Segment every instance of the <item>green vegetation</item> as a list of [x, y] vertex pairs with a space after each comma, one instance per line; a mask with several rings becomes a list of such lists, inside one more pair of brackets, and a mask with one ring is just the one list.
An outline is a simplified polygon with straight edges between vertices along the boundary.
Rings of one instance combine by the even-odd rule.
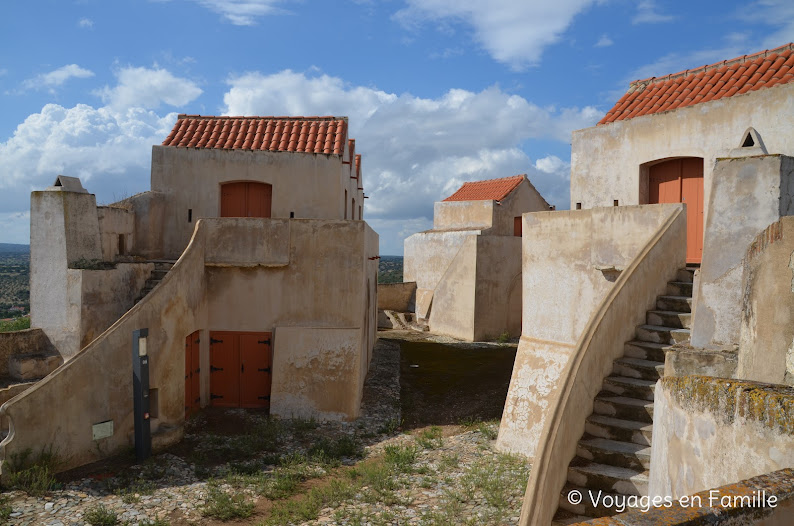
[[0, 319], [18, 317], [28, 313], [30, 308], [29, 301], [29, 268], [30, 264], [29, 247], [25, 245], [18, 245], [0, 244]]
[[20, 454], [14, 454], [6, 462], [9, 473], [9, 487], [21, 490], [32, 496], [40, 496], [51, 490], [55, 489], [58, 485], [55, 478], [55, 474], [62, 461], [53, 449], [49, 446], [34, 457], [31, 448]]
[[105, 261], [98, 259], [90, 259], [80, 258], [80, 259], [69, 264], [69, 268], [73, 269], [92, 270], [108, 270], [116, 267], [115, 263]]
[[0, 321], [0, 332], [11, 332], [24, 330], [30, 328], [30, 317], [21, 317], [19, 318], [15, 318], [10, 320]]
[[0, 494], [0, 524], [6, 524], [9, 519], [13, 509], [10, 503], [10, 497], [4, 494]]
[[87, 523], [93, 526], [114, 526], [120, 523], [118, 515], [104, 506], [103, 503], [88, 509], [86, 512], [84, 517]]
[[379, 261], [378, 276], [378, 283], [399, 283], [403, 282], [403, 257], [399, 256], [381, 256]]
[[438, 426], [431, 426], [431, 427], [420, 432], [415, 438], [416, 443], [421, 447], [425, 449], [437, 449], [443, 446], [442, 429]]
[[254, 507], [254, 503], [241, 493], [236, 493], [230, 494], [224, 491], [220, 487], [216, 481], [211, 481], [208, 487], [208, 492], [207, 501], [202, 511], [202, 516], [214, 518], [225, 521], [233, 519], [248, 518], [253, 514]]

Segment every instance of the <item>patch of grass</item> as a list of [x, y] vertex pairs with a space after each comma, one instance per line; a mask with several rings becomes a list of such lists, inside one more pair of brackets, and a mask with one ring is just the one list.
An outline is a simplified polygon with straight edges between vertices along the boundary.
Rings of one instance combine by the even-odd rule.
[[473, 417], [464, 417], [458, 420], [458, 424], [463, 427], [469, 430], [476, 428], [482, 421], [478, 419]]
[[11, 500], [9, 496], [4, 494], [0, 496], [0, 524], [5, 524], [10, 518], [10, 516], [13, 511], [13, 509], [10, 502]]
[[498, 422], [479, 422], [477, 426], [478, 431], [485, 437], [489, 440], [495, 440], [498, 435]]
[[315, 430], [320, 424], [312, 417], [308, 419], [296, 418], [291, 420], [291, 425], [292, 429], [295, 436], [300, 439], [304, 438], [309, 432]]
[[395, 434], [397, 430], [401, 427], [401, 423], [398, 419], [392, 418], [387, 421], [378, 429], [378, 433], [387, 435], [391, 435]]
[[425, 449], [436, 449], [443, 446], [442, 429], [438, 426], [431, 426], [431, 427], [420, 432], [415, 438], [416, 443], [421, 447]]
[[9, 487], [21, 490], [32, 496], [40, 496], [51, 490], [56, 489], [58, 485], [55, 478], [55, 474], [62, 461], [51, 446], [42, 450], [34, 457], [32, 450], [28, 448], [20, 454], [12, 454], [10, 459], [6, 461], [9, 472]]
[[141, 495], [152, 495], [157, 487], [151, 482], [141, 479], [138, 480], [129, 485], [117, 488], [114, 493], [115, 493], [121, 497], [123, 502], [127, 504], [138, 503]]
[[96, 270], [107, 270], [117, 268], [114, 262], [108, 262], [98, 259], [91, 259], [81, 258], [68, 265], [68, 268], [73, 269]]
[[0, 321], [0, 332], [12, 332], [24, 330], [30, 328], [31, 321], [30, 317], [19, 317], [11, 320], [5, 321]]
[[137, 526], [170, 526], [170, 521], [158, 517], [154, 519], [145, 519], [139, 522]]
[[363, 457], [363, 448], [355, 439], [349, 436], [343, 436], [334, 441], [323, 438], [311, 446], [308, 452], [310, 457], [316, 461], [322, 463], [338, 464], [341, 459], [357, 459]]
[[92, 507], [87, 510], [84, 515], [86, 522], [92, 526], [114, 526], [120, 524], [120, 522], [117, 514], [107, 508], [103, 504], [99, 504]]
[[458, 467], [460, 460], [458, 454], [454, 453], [443, 453], [439, 462], [439, 469], [444, 470], [450, 469]]
[[399, 473], [409, 473], [413, 472], [413, 465], [416, 460], [417, 454], [417, 449], [413, 446], [389, 445], [385, 447], [385, 462]]
[[359, 488], [349, 480], [337, 479], [332, 479], [328, 484], [315, 487], [299, 498], [293, 500], [277, 502], [272, 508], [270, 517], [263, 523], [267, 525], [284, 526], [291, 524], [314, 520], [318, 518], [320, 510], [326, 507], [336, 507], [346, 500], [353, 498]]
[[207, 501], [201, 511], [203, 516], [214, 518], [225, 521], [233, 519], [237, 519], [248, 518], [253, 514], [254, 504], [241, 493], [231, 494], [226, 493], [216, 482], [211, 482], [208, 487]]
[[508, 343], [510, 340], [510, 335], [507, 331], [503, 331], [497, 338], [496, 341], [501, 344]]

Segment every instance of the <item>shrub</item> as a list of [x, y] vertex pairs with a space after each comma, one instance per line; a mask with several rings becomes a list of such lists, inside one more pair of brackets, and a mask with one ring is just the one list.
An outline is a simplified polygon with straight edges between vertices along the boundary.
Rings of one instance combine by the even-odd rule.
[[116, 513], [106, 508], [103, 504], [99, 504], [88, 509], [84, 515], [85, 521], [92, 526], [114, 526], [119, 524], [119, 519]]
[[27, 449], [20, 454], [12, 454], [10, 459], [6, 462], [9, 473], [10, 488], [22, 490], [32, 496], [40, 496], [58, 486], [55, 478], [55, 474], [61, 461], [50, 445], [47, 449], [43, 449], [34, 459], [32, 449]]
[[31, 321], [29, 316], [15, 318], [7, 321], [0, 321], [0, 332], [12, 332], [24, 330], [30, 328]]

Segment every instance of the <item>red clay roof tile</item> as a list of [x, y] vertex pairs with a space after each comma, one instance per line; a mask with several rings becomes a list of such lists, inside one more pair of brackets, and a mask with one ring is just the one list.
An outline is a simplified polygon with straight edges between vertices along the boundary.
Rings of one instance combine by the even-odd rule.
[[171, 132], [162, 144], [163, 146], [272, 151], [287, 151], [309, 153], [324, 153], [340, 156], [344, 155], [344, 145], [347, 138], [347, 118], [328, 116], [320, 117], [239, 117], [188, 115], [180, 114]]
[[791, 82], [794, 78], [794, 43], [790, 43], [778, 48], [740, 57], [658, 78], [654, 77], [633, 82], [628, 91], [600, 121], [599, 125], [643, 115], [647, 115], [684, 107]]
[[462, 201], [485, 200], [493, 200], [500, 201], [506, 197], [526, 178], [526, 174], [511, 177], [464, 183], [457, 191], [442, 201]]

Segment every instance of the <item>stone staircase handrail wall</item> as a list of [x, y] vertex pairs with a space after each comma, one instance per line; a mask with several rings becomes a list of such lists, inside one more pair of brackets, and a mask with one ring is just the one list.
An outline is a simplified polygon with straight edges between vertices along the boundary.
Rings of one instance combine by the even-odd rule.
[[556, 399], [551, 403], [549, 416], [546, 420], [523, 502], [519, 524], [523, 526], [549, 526], [557, 509], [561, 491], [566, 481], [569, 463], [576, 453], [577, 444], [584, 431], [585, 420], [592, 412], [594, 399], [601, 387], [603, 380], [612, 370], [614, 360], [622, 356], [624, 343], [633, 337], [636, 326], [643, 322], [647, 310], [663, 292], [667, 284], [685, 264], [686, 238], [686, 218], [683, 204], [670, 204], [667, 217], [643, 248], [616, 280], [613, 286], [590, 319], [561, 377], [562, 381]]

